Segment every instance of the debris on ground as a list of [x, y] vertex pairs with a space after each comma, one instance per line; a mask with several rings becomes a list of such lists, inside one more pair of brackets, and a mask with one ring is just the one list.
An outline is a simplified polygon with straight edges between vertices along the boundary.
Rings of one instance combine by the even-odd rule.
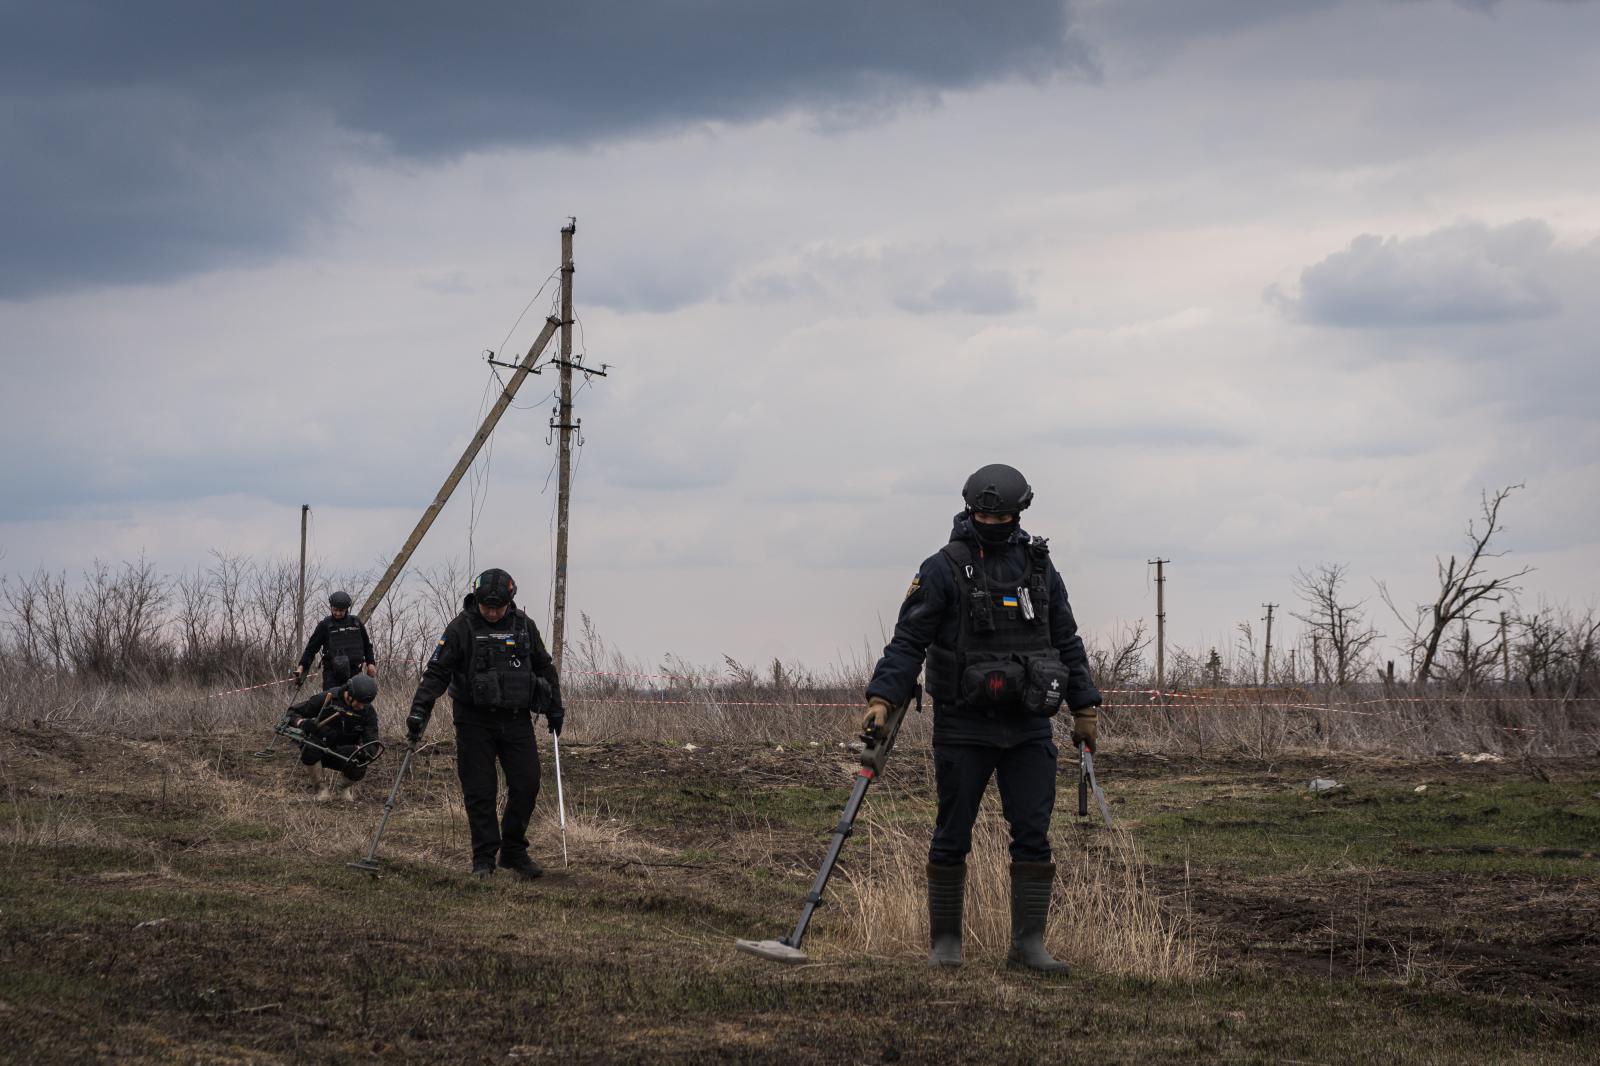
[[1456, 757], [1458, 762], [1475, 764], [1480, 763], [1498, 763], [1504, 761], [1503, 757], [1492, 753], [1474, 753], [1460, 752]]
[[1317, 793], [1326, 792], [1341, 789], [1345, 786], [1335, 780], [1326, 778], [1314, 778], [1309, 783], [1308, 788], [1310, 792]]

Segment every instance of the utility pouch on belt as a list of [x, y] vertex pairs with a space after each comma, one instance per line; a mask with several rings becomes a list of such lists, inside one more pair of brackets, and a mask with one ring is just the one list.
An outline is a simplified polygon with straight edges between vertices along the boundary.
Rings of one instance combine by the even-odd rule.
[[1027, 672], [1021, 662], [1014, 661], [992, 660], [971, 664], [963, 671], [961, 683], [961, 703], [973, 710], [988, 714], [1016, 710], [1021, 704]]
[[1069, 678], [1068, 669], [1057, 659], [1042, 657], [1030, 657], [1025, 665], [1026, 679], [1022, 692], [1021, 711], [1031, 717], [1053, 717], [1061, 709]]

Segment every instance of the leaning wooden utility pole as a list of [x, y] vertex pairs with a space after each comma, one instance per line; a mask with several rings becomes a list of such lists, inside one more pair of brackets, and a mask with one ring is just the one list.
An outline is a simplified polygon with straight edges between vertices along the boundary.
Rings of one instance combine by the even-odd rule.
[[367, 620], [383, 598], [446, 503], [496, 425], [560, 324], [553, 316], [547, 319], [545, 326], [504, 387], [501, 395], [487, 415], [431, 504], [427, 508], [401, 549], [361, 608], [359, 616]]
[[1262, 685], [1266, 688], [1270, 683], [1270, 661], [1272, 646], [1272, 631], [1273, 611], [1279, 605], [1271, 603], [1263, 604], [1266, 610], [1265, 625], [1265, 643], [1262, 670]]
[[1154, 564], [1157, 568], [1156, 585], [1157, 599], [1156, 676], [1157, 699], [1164, 701], [1165, 695], [1164, 666], [1164, 628], [1165, 622], [1164, 599], [1164, 566], [1169, 560], [1158, 558], [1147, 562]]
[[300, 533], [299, 576], [297, 602], [294, 652], [297, 657], [304, 647], [304, 618], [307, 528], [309, 505], [303, 503], [301, 511]]
[[572, 389], [573, 263], [572, 252], [576, 223], [575, 216], [561, 232], [562, 261], [561, 272], [561, 317], [559, 401], [552, 427], [558, 434], [558, 490], [554, 580], [552, 598], [551, 653], [555, 670], [560, 673], [563, 659], [569, 534], [569, 511], [571, 487], [571, 432], [576, 426], [572, 418]]

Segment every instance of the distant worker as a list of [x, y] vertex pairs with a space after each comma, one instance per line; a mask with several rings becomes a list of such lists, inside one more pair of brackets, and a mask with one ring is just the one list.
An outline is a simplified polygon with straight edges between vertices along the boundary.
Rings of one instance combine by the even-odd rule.
[[1048, 835], [1054, 803], [1058, 753], [1050, 720], [1064, 706], [1073, 716], [1072, 742], [1094, 748], [1100, 691], [1095, 686], [1062, 579], [1050, 559], [1045, 538], [1032, 538], [1020, 528], [1020, 514], [1033, 501], [1032, 489], [1019, 471], [1001, 463], [980, 468], [964, 483], [965, 510], [955, 516], [949, 544], [923, 562], [902, 603], [894, 633], [867, 686], [866, 732], [883, 730], [890, 710], [910, 698], [926, 657], [926, 688], [934, 706], [933, 739], [937, 813], [927, 869], [932, 966], [956, 967], [962, 963], [962, 917], [971, 831], [991, 776], [997, 776], [1002, 808], [1010, 828], [1011, 938], [1007, 966], [1064, 974], [1068, 967], [1047, 953], [1044, 938], [1055, 874]]
[[371, 755], [378, 753], [378, 720], [373, 704], [378, 692], [378, 682], [365, 674], [359, 674], [343, 685], [331, 688], [293, 706], [286, 712], [285, 724], [301, 735], [301, 759], [319, 801], [329, 800], [333, 794], [332, 783], [319, 767], [340, 774], [339, 791], [345, 801], [354, 801], [353, 786], [366, 775]]
[[[436, 699], [447, 691], [452, 700], [459, 776], [471, 834], [473, 876], [489, 877], [498, 864], [527, 879], [540, 877], [543, 868], [529, 856], [526, 831], [539, 790], [540, 774], [532, 716], [544, 712], [551, 733], [559, 736], [565, 718], [557, 673], [534, 622], [513, 603], [517, 586], [506, 570], [488, 569], [477, 578], [460, 614], [449, 623], [429, 660], [406, 721], [409, 743], [416, 744], [426, 730]], [[506, 778], [506, 801], [503, 817], [497, 819], [498, 787], [496, 759]]]
[[321, 652], [322, 688], [326, 690], [339, 686], [362, 671], [369, 677], [376, 677], [377, 669], [371, 641], [365, 626], [360, 618], [351, 613], [352, 599], [346, 591], [336, 591], [329, 597], [330, 615], [322, 620], [314, 630], [295, 670], [294, 679], [298, 687], [317, 653]]

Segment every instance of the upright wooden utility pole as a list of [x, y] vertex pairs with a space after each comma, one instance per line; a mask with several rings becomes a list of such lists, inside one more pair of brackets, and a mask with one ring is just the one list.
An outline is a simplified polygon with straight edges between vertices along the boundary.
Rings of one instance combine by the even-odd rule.
[[303, 504], [301, 510], [300, 535], [299, 574], [296, 617], [294, 654], [298, 656], [304, 647], [304, 618], [307, 528], [309, 505]]
[[1270, 661], [1272, 646], [1272, 631], [1273, 611], [1279, 605], [1271, 603], [1263, 604], [1266, 610], [1265, 625], [1265, 643], [1262, 673], [1262, 686], [1267, 687], [1270, 683]]
[[555, 571], [552, 601], [552, 635], [551, 652], [555, 669], [559, 675], [563, 658], [566, 603], [571, 463], [571, 432], [576, 426], [572, 417], [572, 389], [573, 259], [572, 253], [576, 222], [573, 217], [562, 231], [560, 372], [559, 399], [555, 420], [551, 424], [558, 434], [558, 486]]
[[1165, 622], [1164, 599], [1164, 565], [1171, 560], [1158, 558], [1148, 561], [1157, 567], [1156, 583], [1157, 601], [1156, 668], [1156, 687], [1158, 691], [1158, 699], [1164, 699], [1165, 686], [1164, 677], [1164, 632]]

